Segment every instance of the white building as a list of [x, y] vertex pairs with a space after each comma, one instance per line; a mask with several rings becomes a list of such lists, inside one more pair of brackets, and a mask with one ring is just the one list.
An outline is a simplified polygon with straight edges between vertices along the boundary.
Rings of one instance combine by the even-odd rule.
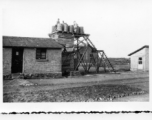
[[135, 71], [140, 70], [145, 71], [149, 71], [149, 47], [150, 46], [146, 45], [133, 52], [128, 55], [129, 57], [130, 55], [130, 63], [131, 61], [130, 66], [131, 71]]

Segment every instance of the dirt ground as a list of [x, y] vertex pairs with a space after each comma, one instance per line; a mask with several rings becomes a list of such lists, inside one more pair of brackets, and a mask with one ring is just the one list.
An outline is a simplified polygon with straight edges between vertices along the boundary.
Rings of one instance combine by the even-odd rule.
[[122, 72], [118, 74], [90, 74], [83, 76], [70, 78], [50, 79], [31, 79], [23, 80], [19, 79], [13, 80], [5, 80], [3, 83], [3, 101], [6, 102], [91, 102], [95, 101], [100, 102], [104, 101], [123, 102], [130, 102], [134, 101], [143, 102], [149, 101], [149, 73], [147, 72]]

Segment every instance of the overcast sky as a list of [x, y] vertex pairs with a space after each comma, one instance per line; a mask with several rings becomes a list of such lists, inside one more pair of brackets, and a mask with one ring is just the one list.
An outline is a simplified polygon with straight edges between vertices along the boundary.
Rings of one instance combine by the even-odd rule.
[[149, 45], [149, 42], [152, 37], [152, 30], [151, 32], [152, 24], [152, 4], [151, 0], [12, 0], [14, 1], [8, 0], [3, 0], [2, 23], [2, 35], [12, 36], [35, 37], [48, 37], [48, 34], [51, 33], [52, 27], [56, 22], [59, 17], [61, 21], [65, 21], [69, 25], [73, 24], [73, 20], [77, 22], [79, 26], [83, 26], [85, 33], [90, 34], [90, 38], [91, 40], [99, 50], [104, 50], [108, 57], [128, 57], [127, 55], [137, 49], [145, 45]]

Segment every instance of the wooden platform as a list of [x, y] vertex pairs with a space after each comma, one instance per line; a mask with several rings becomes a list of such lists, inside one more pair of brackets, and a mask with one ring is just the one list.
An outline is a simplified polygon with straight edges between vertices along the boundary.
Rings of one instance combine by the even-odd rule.
[[80, 38], [78, 37], [90, 36], [89, 34], [79, 34], [67, 32], [56, 31], [49, 34], [49, 36], [51, 36], [55, 34], [59, 34], [72, 35], [73, 37], [77, 37]]

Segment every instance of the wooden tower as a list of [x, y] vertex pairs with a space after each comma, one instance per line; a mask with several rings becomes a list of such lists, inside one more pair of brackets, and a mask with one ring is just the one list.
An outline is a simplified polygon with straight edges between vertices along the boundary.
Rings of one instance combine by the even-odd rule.
[[[75, 32], [74, 30], [73, 32], [69, 26], [65, 31], [64, 25], [60, 24], [60, 26], [53, 26], [52, 34], [51, 32], [49, 35], [49, 37], [53, 39], [57, 42], [63, 46], [62, 59], [62, 72], [64, 73], [72, 71], [77, 71], [80, 65], [81, 66], [84, 68], [85, 73], [88, 73], [91, 67], [95, 67], [96, 72], [98, 73], [100, 67], [103, 67], [105, 72], [107, 71], [111, 72], [115, 72], [115, 70], [103, 50], [97, 50], [95, 46], [89, 38], [89, 34], [84, 34], [84, 32], [80, 30]], [[66, 28], [68, 26], [67, 24]]]

